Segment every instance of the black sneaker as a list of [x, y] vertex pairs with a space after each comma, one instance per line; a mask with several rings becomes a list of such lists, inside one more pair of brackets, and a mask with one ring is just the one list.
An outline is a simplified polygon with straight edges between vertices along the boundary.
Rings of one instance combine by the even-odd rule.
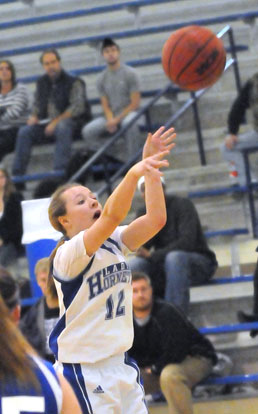
[[[239, 321], [239, 322], [243, 323], [258, 322], [258, 315], [256, 314], [248, 314], [242, 311], [238, 311], [237, 313], [237, 317]], [[250, 336], [253, 338], [257, 336], [258, 334], [258, 330], [254, 329], [250, 331]]]

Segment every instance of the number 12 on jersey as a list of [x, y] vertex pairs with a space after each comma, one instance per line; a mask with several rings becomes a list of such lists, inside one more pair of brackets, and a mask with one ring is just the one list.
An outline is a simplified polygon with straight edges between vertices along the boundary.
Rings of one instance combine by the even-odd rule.
[[107, 299], [106, 304], [106, 313], [105, 320], [109, 320], [115, 318], [113, 317], [118, 317], [124, 315], [125, 313], [125, 306], [122, 306], [122, 304], [124, 300], [124, 290], [120, 290], [118, 294], [118, 298], [117, 305], [115, 310], [115, 314], [114, 316], [114, 312], [115, 305], [112, 293]]

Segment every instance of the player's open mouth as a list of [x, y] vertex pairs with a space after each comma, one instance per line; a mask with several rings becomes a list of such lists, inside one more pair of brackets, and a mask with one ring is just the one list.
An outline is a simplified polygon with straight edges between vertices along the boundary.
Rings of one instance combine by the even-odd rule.
[[101, 213], [100, 209], [99, 211], [98, 209], [94, 214], [93, 218], [96, 219], [98, 219], [100, 217]]

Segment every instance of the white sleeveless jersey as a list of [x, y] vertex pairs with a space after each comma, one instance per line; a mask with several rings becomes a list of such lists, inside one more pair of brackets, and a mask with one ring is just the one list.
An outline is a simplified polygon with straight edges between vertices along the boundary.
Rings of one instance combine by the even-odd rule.
[[60, 319], [50, 336], [50, 346], [58, 361], [65, 363], [94, 363], [114, 355], [123, 353], [131, 347], [133, 339], [132, 303], [131, 272], [125, 260], [124, 254], [128, 253], [128, 250], [121, 240], [121, 234], [126, 226], [119, 226], [92, 257], [87, 256], [83, 240], [84, 230], [59, 247], [55, 257], [53, 273], [58, 294], [60, 309]]

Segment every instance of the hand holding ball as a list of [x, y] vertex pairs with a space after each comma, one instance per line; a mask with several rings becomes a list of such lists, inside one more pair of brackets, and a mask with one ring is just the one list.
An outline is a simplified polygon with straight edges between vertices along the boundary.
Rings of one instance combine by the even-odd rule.
[[162, 62], [163, 68], [167, 76], [175, 83], [182, 88], [193, 91], [205, 88], [214, 84], [220, 77], [224, 69], [226, 61], [226, 54], [222, 40], [217, 37], [210, 29], [198, 26], [187, 26], [173, 32], [163, 46], [162, 55]]

